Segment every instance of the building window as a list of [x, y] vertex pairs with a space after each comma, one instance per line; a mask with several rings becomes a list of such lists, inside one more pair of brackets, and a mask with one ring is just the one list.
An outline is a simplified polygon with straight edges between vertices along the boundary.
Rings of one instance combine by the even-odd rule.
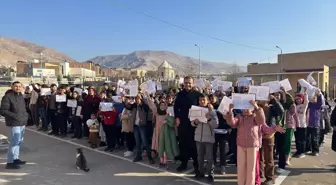
[[164, 77], [164, 72], [160, 73], [163, 75], [160, 76]]

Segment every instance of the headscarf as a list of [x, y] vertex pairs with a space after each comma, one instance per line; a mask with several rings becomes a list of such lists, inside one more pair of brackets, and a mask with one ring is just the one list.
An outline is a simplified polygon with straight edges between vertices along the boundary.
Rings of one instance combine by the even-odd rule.
[[160, 115], [166, 115], [167, 114], [167, 110], [162, 110], [160, 109], [160, 105], [165, 104], [163, 105], [168, 105], [164, 102], [160, 102], [158, 105], [157, 110], [157, 114]]

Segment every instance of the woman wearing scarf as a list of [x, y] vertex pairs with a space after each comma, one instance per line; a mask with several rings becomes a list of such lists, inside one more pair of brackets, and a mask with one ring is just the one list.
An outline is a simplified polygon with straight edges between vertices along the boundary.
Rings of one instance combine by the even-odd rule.
[[[152, 98], [148, 100], [148, 105], [149, 107], [152, 111], [155, 116], [156, 120], [155, 119], [156, 123], [154, 130], [152, 140], [152, 149], [158, 152], [159, 152], [159, 148], [161, 144], [162, 145], [167, 144], [161, 135], [162, 134], [162, 130], [165, 126], [169, 120], [167, 120], [169, 116], [167, 114], [167, 105], [165, 102], [161, 102], [156, 106], [153, 99]], [[168, 157], [172, 159], [178, 155], [176, 137], [171, 137], [167, 136], [172, 140], [175, 139], [175, 141], [173, 141], [169, 142], [171, 146], [175, 146], [174, 149], [162, 146], [160, 153], [160, 163], [159, 168], [162, 168], [167, 169], [167, 159], [168, 161], [167, 151], [171, 151], [169, 152], [170, 156]], [[173, 134], [174, 132], [174, 126], [173, 121], [170, 121], [172, 128], [171, 130]], [[167, 134], [171, 133], [165, 128], [166, 132], [169, 132], [165, 134]], [[175, 142], [175, 144], [171, 145], [172, 143], [170, 142]], [[148, 94], [146, 94], [146, 97], [149, 97]]]
[[[83, 107], [81, 113], [81, 114], [83, 118], [83, 123], [87, 123], [85, 122], [89, 119], [92, 113], [97, 113], [99, 109], [99, 104], [101, 100], [96, 94], [94, 86], [90, 86], [88, 89], [88, 94], [85, 98], [83, 103]], [[84, 124], [83, 131], [83, 135], [84, 137], [88, 137], [89, 135], [89, 130], [86, 124]]]

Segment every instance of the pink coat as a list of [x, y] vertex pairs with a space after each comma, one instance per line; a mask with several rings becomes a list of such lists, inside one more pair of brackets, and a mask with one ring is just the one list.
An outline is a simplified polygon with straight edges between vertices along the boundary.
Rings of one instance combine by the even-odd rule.
[[244, 116], [240, 115], [236, 118], [234, 118], [233, 113], [228, 113], [230, 117], [227, 121], [229, 125], [233, 128], [237, 128], [237, 145], [244, 148], [251, 148], [258, 147], [260, 146], [259, 139], [259, 133], [260, 125], [264, 124], [265, 122], [265, 117], [264, 112], [262, 108], [257, 109], [252, 115], [248, 116]]

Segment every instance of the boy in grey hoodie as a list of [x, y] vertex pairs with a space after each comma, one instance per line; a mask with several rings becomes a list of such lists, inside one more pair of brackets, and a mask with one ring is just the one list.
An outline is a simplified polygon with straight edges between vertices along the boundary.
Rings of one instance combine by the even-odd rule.
[[209, 98], [205, 95], [201, 95], [199, 98], [199, 104], [201, 107], [208, 108], [209, 113], [208, 111], [205, 116], [207, 120], [206, 122], [202, 122], [197, 119], [196, 119], [191, 122], [192, 126], [196, 127], [195, 134], [194, 138], [196, 142], [198, 155], [199, 168], [196, 172], [195, 178], [199, 179], [204, 178], [204, 157], [206, 157], [207, 161], [207, 167], [206, 171], [208, 174], [208, 179], [211, 183], [212, 182], [214, 181], [214, 177], [213, 156], [213, 145], [215, 141], [215, 136], [214, 129], [218, 127], [218, 119], [217, 114], [213, 107], [209, 102]]

